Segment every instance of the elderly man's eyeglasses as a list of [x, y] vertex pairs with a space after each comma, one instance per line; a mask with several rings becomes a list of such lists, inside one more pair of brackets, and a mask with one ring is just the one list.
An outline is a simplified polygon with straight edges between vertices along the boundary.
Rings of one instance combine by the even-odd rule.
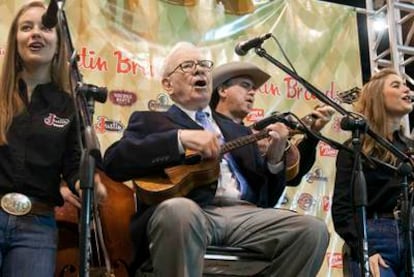
[[204, 69], [204, 70], [211, 71], [212, 68], [214, 64], [213, 61], [207, 60], [200, 60], [196, 61], [192, 60], [188, 60], [181, 63], [176, 67], [174, 69], [171, 73], [168, 74], [168, 78], [170, 76], [180, 68], [182, 72], [186, 73], [190, 73], [191, 72], [195, 69], [197, 65]]

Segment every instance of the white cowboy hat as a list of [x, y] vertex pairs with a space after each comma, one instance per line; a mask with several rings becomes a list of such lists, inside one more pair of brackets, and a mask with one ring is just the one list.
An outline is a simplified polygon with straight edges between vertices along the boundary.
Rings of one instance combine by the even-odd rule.
[[246, 76], [250, 78], [256, 88], [261, 87], [271, 76], [265, 72], [255, 65], [249, 62], [241, 62], [239, 61], [235, 62], [230, 62], [219, 66], [213, 69], [212, 74], [213, 91], [211, 101], [214, 107], [218, 101], [218, 95], [217, 88], [222, 85], [227, 81], [234, 78], [242, 76]]

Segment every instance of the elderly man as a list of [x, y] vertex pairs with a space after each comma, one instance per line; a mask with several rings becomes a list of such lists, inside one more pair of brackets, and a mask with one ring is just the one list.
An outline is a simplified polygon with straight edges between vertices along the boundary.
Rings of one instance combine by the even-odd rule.
[[[253, 108], [256, 92], [264, 83], [270, 79], [270, 75], [265, 72], [255, 65], [249, 62], [230, 62], [215, 68], [212, 73], [213, 83], [213, 92], [210, 105], [215, 111], [239, 124], [243, 124], [243, 120]], [[297, 174], [286, 182], [288, 186], [295, 186], [300, 184], [301, 179], [310, 169], [315, 162], [316, 150], [318, 139], [313, 136], [305, 136], [305, 139], [299, 141], [296, 146], [299, 152], [299, 157], [306, 157], [297, 164], [299, 168], [296, 169]], [[310, 127], [312, 131], [318, 132], [329, 122], [334, 111], [334, 109], [328, 106], [318, 106], [311, 114], [312, 122]], [[259, 140], [259, 146], [262, 152], [266, 153], [269, 143], [268, 139]]]
[[211, 71], [214, 63], [206, 59], [200, 49], [189, 43], [181, 42], [176, 45], [165, 59], [161, 82], [164, 89], [175, 103], [167, 112], [133, 112], [122, 138], [109, 147], [105, 154], [104, 163], [107, 174], [115, 180], [123, 181], [137, 178], [164, 177], [169, 168], [188, 163], [185, 152], [197, 153], [202, 163], [217, 161], [220, 171], [216, 179], [202, 186], [196, 185], [210, 178], [196, 178], [193, 183], [194, 189], [183, 195], [179, 195], [148, 206], [141, 197], [139, 212], [132, 221], [132, 235], [138, 242], [144, 234], [148, 243], [146, 247], [136, 245], [138, 252], [150, 254], [155, 274], [159, 276], [202, 276], [203, 256], [208, 245], [220, 245], [240, 247], [262, 253], [273, 262], [269, 270], [269, 276], [315, 276], [320, 268], [329, 240], [329, 236], [325, 224], [317, 218], [297, 214], [291, 211], [269, 208], [275, 205], [279, 188], [285, 186], [283, 154], [288, 135], [288, 128], [280, 122], [267, 126], [270, 141], [268, 151], [263, 159], [256, 144], [248, 144], [226, 154], [222, 153], [221, 144], [251, 134], [251, 130], [230, 120], [217, 116], [209, 107], [211, 95]]

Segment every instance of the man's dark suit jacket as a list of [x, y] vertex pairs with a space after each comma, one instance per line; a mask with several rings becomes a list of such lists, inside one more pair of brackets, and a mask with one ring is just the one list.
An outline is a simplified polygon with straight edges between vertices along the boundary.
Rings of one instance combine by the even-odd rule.
[[[104, 156], [104, 168], [107, 175], [117, 181], [123, 181], [154, 174], [162, 174], [164, 168], [180, 164], [184, 161], [185, 156], [179, 153], [177, 129], [203, 129], [174, 104], [167, 112], [153, 112], [149, 111], [135, 112], [131, 116], [123, 137], [108, 148]], [[267, 163], [260, 154], [256, 142], [231, 151], [231, 153], [239, 168], [248, 182], [254, 195], [246, 200], [260, 207], [273, 207], [277, 202], [285, 187], [285, 170], [273, 175], [267, 168]], [[131, 223], [132, 238], [135, 244], [138, 264], [144, 261], [148, 254], [146, 234], [146, 224], [155, 207], [148, 207], [138, 202], [138, 210]], [[251, 134], [251, 130], [213, 112], [213, 116], [226, 141]], [[187, 197], [191, 198], [201, 206], [207, 205], [213, 199], [215, 192], [215, 186], [208, 186], [192, 191]]]

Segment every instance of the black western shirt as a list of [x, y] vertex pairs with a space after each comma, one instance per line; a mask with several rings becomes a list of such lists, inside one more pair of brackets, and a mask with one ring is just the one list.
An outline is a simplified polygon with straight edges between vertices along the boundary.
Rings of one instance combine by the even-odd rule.
[[23, 112], [14, 117], [12, 124], [7, 134], [8, 144], [0, 146], [0, 193], [17, 192], [36, 198], [51, 205], [63, 205], [63, 200], [59, 190], [62, 178], [68, 183], [69, 187], [73, 187], [79, 176], [79, 168], [80, 148], [78, 136], [78, 124], [76, 120], [73, 100], [70, 95], [62, 91], [52, 83], [37, 85], [34, 90], [29, 103], [27, 99], [27, 91], [25, 83], [20, 80], [19, 85], [20, 96], [26, 105]]

